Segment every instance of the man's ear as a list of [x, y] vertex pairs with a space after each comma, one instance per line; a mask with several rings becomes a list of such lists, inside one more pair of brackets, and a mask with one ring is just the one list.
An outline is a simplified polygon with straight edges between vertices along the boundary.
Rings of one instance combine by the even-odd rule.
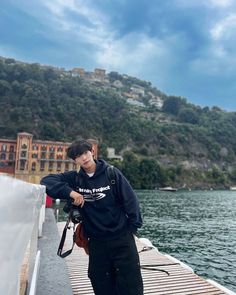
[[91, 152], [93, 157], [94, 157], [95, 153], [94, 149], [92, 148]]

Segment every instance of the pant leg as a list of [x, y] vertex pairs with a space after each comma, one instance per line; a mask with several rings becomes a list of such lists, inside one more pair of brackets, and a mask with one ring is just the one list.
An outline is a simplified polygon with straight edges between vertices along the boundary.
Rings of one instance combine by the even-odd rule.
[[136, 246], [134, 238], [132, 234], [128, 233], [116, 241], [112, 242], [113, 246], [111, 243], [113, 261], [115, 269], [117, 295], [143, 295], [143, 283], [141, 274], [139, 257]]
[[115, 280], [114, 269], [112, 263], [110, 259], [109, 250], [107, 246], [108, 242], [99, 241], [95, 240], [89, 240], [89, 261], [88, 276], [90, 279], [95, 295], [117, 295], [115, 288]]

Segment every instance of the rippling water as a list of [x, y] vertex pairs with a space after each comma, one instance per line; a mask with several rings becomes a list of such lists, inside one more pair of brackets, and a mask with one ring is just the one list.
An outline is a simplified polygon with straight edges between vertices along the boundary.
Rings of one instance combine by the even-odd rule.
[[164, 252], [173, 256], [184, 262], [193, 268], [194, 272], [203, 277], [212, 279], [233, 291], [236, 291], [236, 192], [226, 191], [216, 191], [168, 192], [150, 191], [137, 191], [140, 202], [144, 223], [142, 228], [139, 232], [139, 237], [146, 237], [158, 248], [160, 252]]

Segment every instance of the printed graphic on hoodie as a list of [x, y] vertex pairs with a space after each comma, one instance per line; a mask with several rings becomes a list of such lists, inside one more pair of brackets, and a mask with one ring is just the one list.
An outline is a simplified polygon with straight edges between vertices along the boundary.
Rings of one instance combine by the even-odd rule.
[[105, 197], [106, 197], [106, 193], [104, 193], [105, 191], [110, 190], [110, 186], [109, 185], [105, 187], [95, 188], [91, 189], [77, 188], [77, 191], [83, 195], [85, 201], [89, 202], [93, 202], [101, 199]]

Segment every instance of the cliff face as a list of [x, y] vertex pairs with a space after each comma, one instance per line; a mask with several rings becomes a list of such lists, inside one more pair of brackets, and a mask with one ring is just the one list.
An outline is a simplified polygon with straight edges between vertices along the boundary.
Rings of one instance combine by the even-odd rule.
[[[117, 153], [124, 157], [128, 150], [139, 159], [149, 159], [157, 161], [162, 168], [166, 169], [168, 175], [166, 183], [185, 185], [189, 183], [193, 187], [193, 182], [205, 185], [226, 186], [234, 182], [236, 158], [236, 113], [228, 113], [216, 107], [209, 109], [208, 107], [202, 108], [189, 103], [184, 97], [168, 96], [153, 86], [148, 82], [114, 72], [106, 74], [105, 70], [97, 69], [93, 72], [87, 72], [83, 69], [68, 70], [18, 62], [12, 59], [0, 58], [0, 137], [15, 138], [17, 132], [25, 131], [33, 134], [35, 138], [57, 140], [71, 141], [78, 135], [89, 138], [95, 138], [99, 140], [101, 156], [106, 157], [106, 147], [114, 147]], [[175, 177], [170, 176], [173, 171]]]

